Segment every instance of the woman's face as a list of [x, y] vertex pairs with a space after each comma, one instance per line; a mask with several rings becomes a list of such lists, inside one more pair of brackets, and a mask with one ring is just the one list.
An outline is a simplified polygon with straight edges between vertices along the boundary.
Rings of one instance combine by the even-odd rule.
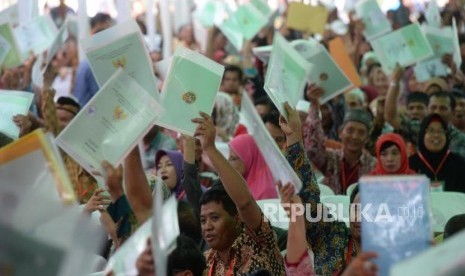
[[230, 151], [230, 155], [228, 160], [231, 165], [243, 176], [245, 175], [245, 167], [244, 163], [235, 152], [231, 149]]
[[401, 152], [399, 148], [395, 145], [393, 145], [383, 150], [380, 154], [380, 158], [381, 164], [384, 170], [389, 173], [395, 173], [400, 169], [401, 165]]
[[446, 144], [446, 131], [442, 126], [440, 122], [435, 121], [429, 124], [425, 131], [424, 142], [426, 149], [433, 153], [441, 151], [445, 146]]
[[174, 166], [169, 156], [165, 155], [161, 157], [157, 167], [157, 175], [162, 178], [163, 181], [171, 191], [172, 190], [176, 187], [177, 180], [176, 171]]
[[372, 85], [377, 89], [379, 94], [384, 96], [387, 91], [388, 87], [388, 79], [386, 75], [380, 67], [376, 67], [378, 68], [374, 68], [370, 74], [370, 78], [372, 82]]

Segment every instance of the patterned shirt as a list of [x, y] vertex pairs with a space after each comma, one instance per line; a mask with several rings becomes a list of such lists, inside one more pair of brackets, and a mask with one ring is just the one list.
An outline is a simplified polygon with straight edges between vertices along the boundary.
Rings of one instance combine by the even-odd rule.
[[211, 270], [213, 275], [223, 276], [227, 275], [229, 267], [233, 264], [232, 275], [242, 275], [254, 272], [260, 269], [264, 269], [268, 271], [273, 275], [285, 275], [285, 268], [283, 259], [278, 248], [276, 236], [271, 227], [270, 223], [264, 220], [262, 215], [262, 223], [260, 227], [256, 232], [243, 225], [243, 231], [234, 242], [229, 251], [229, 259], [227, 263], [223, 262], [216, 250], [210, 249], [204, 253], [207, 261], [207, 266], [203, 274], [208, 276]]
[[[303, 128], [305, 148], [310, 159], [317, 169], [321, 171], [324, 176], [323, 183], [331, 188], [335, 194], [342, 194], [345, 192], [342, 187], [342, 183], [341, 183], [344, 155], [343, 149], [333, 149], [325, 148], [325, 137], [318, 114], [318, 109], [311, 109]], [[366, 151], [363, 151], [360, 160], [358, 170], [357, 179], [361, 176], [370, 172], [376, 165], [376, 158]], [[353, 183], [344, 183], [348, 186]]]
[[[62, 155], [71, 183], [78, 199], [79, 204], [85, 204], [92, 196], [94, 192], [98, 187], [96, 180], [86, 171], [71, 157], [61, 150]], [[56, 108], [54, 101], [55, 89], [45, 88], [42, 91], [41, 110], [46, 131], [52, 132], [56, 136], [62, 131], [57, 117]]]
[[[416, 145], [418, 144], [418, 137], [420, 129], [421, 121], [415, 120], [409, 120], [407, 117], [403, 116], [401, 118], [401, 125], [399, 129], [396, 129], [396, 132], [403, 136], [406, 141], [411, 142]], [[449, 124], [448, 131], [448, 136], [450, 140], [449, 148], [452, 152], [456, 153], [465, 158], [465, 133], [461, 132], [461, 131], [451, 124]]]
[[[332, 221], [334, 222], [327, 222], [321, 219], [317, 222], [311, 222], [308, 218], [317, 218], [317, 205], [320, 204], [320, 191], [315, 178], [311, 164], [301, 144], [297, 143], [287, 148], [287, 152], [286, 156], [289, 163], [302, 181], [303, 187], [300, 193], [301, 198], [304, 205], [310, 204], [310, 214], [305, 214], [306, 218], [307, 240], [314, 254], [315, 272], [318, 275], [331, 275], [340, 271], [345, 267], [345, 257], [350, 237], [350, 232], [344, 222]], [[352, 257], [356, 256], [355, 248], [354, 246], [351, 255]]]

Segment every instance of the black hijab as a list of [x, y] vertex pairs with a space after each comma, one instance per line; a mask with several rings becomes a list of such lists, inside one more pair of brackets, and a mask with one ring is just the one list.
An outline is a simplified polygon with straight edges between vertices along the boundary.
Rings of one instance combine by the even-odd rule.
[[[424, 118], [421, 124], [418, 139], [418, 147], [419, 151], [428, 162], [435, 168], [437, 168], [445, 155], [446, 155], [449, 148], [450, 139], [448, 131], [448, 125], [444, 119], [440, 115], [436, 114], [430, 114]], [[435, 121], [439, 121], [446, 133], [446, 143], [442, 150], [434, 153], [428, 150], [425, 145], [424, 141], [426, 130], [430, 124]]]

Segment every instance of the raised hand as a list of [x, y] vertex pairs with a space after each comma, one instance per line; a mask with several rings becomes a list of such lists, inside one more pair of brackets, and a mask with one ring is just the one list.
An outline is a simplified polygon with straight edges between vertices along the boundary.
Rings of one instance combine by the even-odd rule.
[[103, 195], [100, 194], [106, 190], [100, 188], [96, 190], [95, 190], [92, 196], [89, 200], [85, 205], [84, 208], [84, 212], [90, 214], [97, 210], [104, 211], [105, 211], [108, 206], [111, 202], [109, 198]]
[[105, 174], [105, 181], [106, 187], [111, 196], [111, 200], [114, 202], [120, 198], [124, 194], [123, 185], [123, 169], [121, 165], [117, 168], [115, 168], [108, 162], [103, 160], [102, 164]]
[[292, 145], [297, 142], [300, 142], [302, 139], [302, 128], [301, 124], [300, 117], [297, 111], [294, 109], [286, 102], [284, 105], [285, 109], [288, 114], [288, 121], [285, 120], [284, 117], [280, 116], [280, 118], [279, 123], [281, 128], [286, 135], [287, 140], [286, 138], [287, 144], [288, 146]]
[[324, 94], [324, 90], [320, 87], [314, 84], [309, 84], [307, 87], [306, 91], [306, 95], [311, 103], [318, 103], [319, 98]]
[[192, 119], [192, 122], [198, 124], [197, 128], [194, 134], [194, 137], [198, 138], [200, 140], [202, 148], [206, 152], [210, 150], [215, 149], [215, 145], [216, 129], [213, 122], [212, 118], [207, 114], [203, 112], [200, 112], [201, 118], [198, 118]]

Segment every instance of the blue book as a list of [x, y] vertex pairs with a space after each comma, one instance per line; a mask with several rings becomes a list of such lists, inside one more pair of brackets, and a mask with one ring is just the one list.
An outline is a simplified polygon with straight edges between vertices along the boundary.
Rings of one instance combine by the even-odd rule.
[[430, 247], [432, 239], [432, 229], [430, 219], [430, 205], [429, 180], [424, 176], [383, 176], [381, 177], [361, 177], [360, 182], [361, 216], [362, 248], [363, 252], [377, 252], [379, 257], [373, 261], [379, 266], [379, 275], [384, 276], [389, 275], [391, 267], [397, 263], [417, 255]]

